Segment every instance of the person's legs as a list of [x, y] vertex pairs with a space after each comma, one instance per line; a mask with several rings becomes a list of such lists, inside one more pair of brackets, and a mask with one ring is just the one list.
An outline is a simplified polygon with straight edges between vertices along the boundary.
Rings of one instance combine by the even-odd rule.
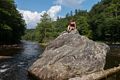
[[69, 27], [67, 31], [70, 32], [71, 31], [71, 27]]
[[69, 32], [70, 32], [76, 28], [72, 27], [69, 27], [68, 33]]
[[68, 32], [72, 32], [70, 31], [75, 30], [75, 27], [69, 27]]
[[71, 26], [69, 31], [71, 32], [72, 31], [72, 27]]
[[72, 27], [71, 27], [70, 31], [74, 30], [76, 28]]

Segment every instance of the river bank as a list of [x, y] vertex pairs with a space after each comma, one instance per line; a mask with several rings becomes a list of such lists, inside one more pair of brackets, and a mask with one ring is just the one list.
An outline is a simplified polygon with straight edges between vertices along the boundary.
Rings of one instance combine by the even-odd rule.
[[14, 44], [12, 45], [0, 45], [0, 51], [3, 50], [10, 49], [14, 49], [12, 48], [17, 49], [21, 48], [21, 44]]
[[12, 58], [13, 55], [17, 53], [16, 52], [22, 49], [22, 43], [19, 43], [19, 44], [5, 45], [0, 45], [0, 60], [2, 60]]
[[41, 47], [45, 48], [48, 44], [49, 43], [39, 43]]

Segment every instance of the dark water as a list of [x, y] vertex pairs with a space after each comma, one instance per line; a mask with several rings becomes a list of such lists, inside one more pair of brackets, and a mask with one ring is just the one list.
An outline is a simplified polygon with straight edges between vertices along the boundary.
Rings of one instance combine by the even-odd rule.
[[12, 58], [1, 60], [0, 61], [0, 80], [32, 80], [28, 77], [27, 73], [27, 70], [30, 65], [36, 60], [43, 51], [42, 49], [38, 44], [38, 43], [29, 42], [27, 41], [23, 41], [23, 49], [19, 50], [14, 53], [16, 54], [12, 56]]
[[[110, 51], [111, 52], [107, 53], [106, 62], [105, 69], [107, 69], [119, 66], [120, 64], [120, 44], [116, 45], [110, 45]], [[115, 75], [113, 75], [106, 79], [104, 80], [120, 80], [120, 72], [116, 73]]]

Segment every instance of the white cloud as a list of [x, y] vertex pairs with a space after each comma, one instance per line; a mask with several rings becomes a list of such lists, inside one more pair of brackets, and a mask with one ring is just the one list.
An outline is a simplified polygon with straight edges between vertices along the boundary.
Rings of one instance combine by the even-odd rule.
[[70, 7], [75, 7], [80, 5], [86, 0], [56, 0], [55, 3], [55, 5], [50, 7], [48, 10], [40, 12], [35, 11], [35, 12], [27, 10], [22, 10], [18, 9], [18, 10], [21, 14], [22, 12], [23, 18], [25, 21], [27, 25], [27, 28], [35, 28], [35, 27], [40, 20], [42, 14], [43, 15], [46, 11], [54, 21], [55, 20], [56, 20], [57, 17], [59, 12], [61, 11], [61, 7], [62, 5]]
[[40, 12], [34, 12], [27, 10], [22, 10], [18, 9], [19, 12], [23, 15], [23, 19], [24, 19], [27, 25], [27, 28], [31, 29], [29, 28], [35, 28], [35, 27], [40, 20], [41, 16], [42, 15], [46, 12], [50, 15], [50, 16], [54, 21], [56, 19], [57, 15], [61, 10], [61, 6], [57, 5], [56, 5], [54, 6], [53, 6], [47, 11], [43, 11], [39, 13]]
[[62, 5], [70, 7], [76, 7], [82, 4], [85, 0], [56, 0], [55, 3], [56, 4]]
[[47, 12], [50, 16], [51, 18], [55, 20], [57, 16], [57, 15], [61, 10], [61, 6], [59, 5], [54, 5], [56, 6], [52, 6]]
[[27, 25], [27, 28], [34, 28], [40, 20], [41, 16], [42, 15], [47, 11], [43, 11], [40, 13], [38, 12], [34, 12], [26, 10], [20, 10], [18, 9], [19, 12], [23, 15], [23, 19], [24, 19]]

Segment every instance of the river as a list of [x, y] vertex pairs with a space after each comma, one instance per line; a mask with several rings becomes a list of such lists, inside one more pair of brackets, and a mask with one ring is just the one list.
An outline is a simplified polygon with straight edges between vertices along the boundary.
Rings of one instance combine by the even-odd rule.
[[38, 43], [31, 42], [27, 41], [23, 41], [22, 43], [23, 49], [19, 50], [14, 53], [16, 54], [12, 56], [12, 58], [1, 60], [0, 61], [0, 80], [31, 80], [27, 75], [27, 70], [30, 65], [36, 60], [43, 51], [43, 50], [38, 44]]
[[[14, 52], [14, 56], [13, 54], [12, 58], [1, 60], [0, 61], [0, 80], [33, 80], [29, 78], [28, 75], [27, 70], [30, 65], [32, 65], [33, 62], [38, 58], [41, 53], [42, 55], [43, 50], [38, 43], [27, 41], [23, 41], [22, 44], [23, 48]], [[106, 61], [105, 69], [111, 68], [115, 66], [118, 66], [120, 63], [120, 45], [114, 46], [115, 45], [111, 46], [111, 49], [109, 53], [107, 54]], [[108, 80], [120, 80], [120, 73], [116, 73], [118, 74], [113, 76], [109, 79], [105, 79]]]
[[[111, 52], [107, 53], [106, 60], [106, 64], [104, 69], [107, 69], [119, 66], [120, 64], [120, 44], [116, 44], [114, 45], [110, 45], [110, 51]], [[111, 76], [107, 79], [104, 80], [120, 80], [120, 72], [119, 72], [117, 73], [116, 74]]]

